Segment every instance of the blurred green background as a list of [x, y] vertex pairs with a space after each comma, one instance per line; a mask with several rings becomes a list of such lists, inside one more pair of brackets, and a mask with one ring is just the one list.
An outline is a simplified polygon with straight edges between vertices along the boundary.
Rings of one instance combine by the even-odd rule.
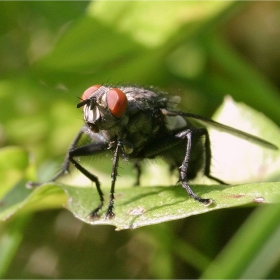
[[[210, 117], [226, 95], [230, 95], [237, 101], [241, 101], [262, 112], [276, 123], [280, 123], [280, 91], [280, 2], [244, 2], [220, 1], [136, 2], [78, 1], [74, 2], [0, 2], [0, 147], [16, 145], [28, 151], [40, 180], [47, 180], [58, 170], [68, 146], [82, 124], [82, 112], [76, 109], [78, 99], [86, 88], [94, 84], [137, 84], [156, 87], [181, 96], [183, 105], [188, 111]], [[11, 278], [197, 278], [201, 276], [209, 278], [278, 278], [280, 274], [279, 250], [276, 245], [280, 237], [280, 232], [275, 222], [280, 210], [271, 206], [260, 209], [246, 208], [223, 210], [130, 231], [115, 232], [113, 227], [87, 225], [76, 219], [66, 210], [51, 210], [14, 216], [0, 225], [0, 277]], [[258, 236], [254, 243], [250, 242], [252, 235]], [[259, 225], [253, 234], [251, 230], [257, 224]], [[245, 220], [245, 226], [236, 234]], [[15, 173], [14, 183], [20, 176]], [[236, 248], [244, 251], [244, 256]], [[29, 172], [36, 175], [34, 169]], [[246, 251], [246, 244], [251, 247]]]

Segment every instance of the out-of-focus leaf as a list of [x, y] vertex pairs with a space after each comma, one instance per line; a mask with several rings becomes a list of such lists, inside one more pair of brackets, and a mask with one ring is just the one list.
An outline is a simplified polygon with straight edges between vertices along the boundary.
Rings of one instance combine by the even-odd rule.
[[280, 119], [278, 111], [280, 99], [278, 87], [273, 84], [261, 73], [244, 59], [218, 36], [212, 36], [210, 31], [204, 39], [203, 43], [205, 48], [210, 52], [210, 59], [215, 61], [215, 63], [221, 70], [218, 72], [205, 69], [206, 74], [202, 75], [200, 79], [197, 80], [198, 85], [201, 85], [201, 89], [208, 93], [211, 101], [212, 95], [225, 97], [225, 93], [231, 95], [236, 100], [242, 101], [254, 108], [265, 113], [270, 118], [277, 123], [279, 123]]
[[268, 207], [261, 207], [254, 212], [217, 257], [203, 272], [201, 279], [270, 279], [269, 274], [278, 262], [280, 254], [279, 242], [280, 234], [279, 218], [280, 210], [280, 203], [276, 205], [271, 205]]
[[44, 186], [33, 189], [26, 188], [26, 180], [21, 180], [1, 199], [0, 204], [0, 220], [5, 220], [18, 211], [32, 211], [46, 209], [60, 208], [66, 200], [65, 195], [62, 189], [56, 186], [50, 186], [46, 187]]
[[100, 68], [105, 66], [109, 67], [114, 65], [116, 66], [131, 59], [131, 56], [139, 53], [144, 49], [125, 35], [116, 33], [111, 29], [101, 24], [91, 17], [85, 17], [74, 22], [63, 35], [58, 42], [54, 50], [42, 60], [38, 62], [41, 66], [55, 70], [57, 69], [72, 72], [81, 71], [86, 72], [91, 71], [91, 74], [96, 74]]
[[26, 226], [27, 225], [31, 215], [30, 213], [23, 215], [18, 219], [15, 219], [14, 222], [4, 228], [1, 228], [0, 243], [0, 252], [1, 250], [0, 259], [0, 275], [1, 279], [2, 279], [6, 278], [4, 276], [6, 273], [13, 259], [17, 252], [17, 250], [22, 240], [24, 234], [24, 230]]
[[[280, 151], [269, 149], [264, 147], [253, 142], [243, 140], [226, 133], [211, 129], [210, 134], [212, 145], [212, 153], [213, 157], [212, 164], [212, 172], [216, 177], [220, 178], [229, 183], [259, 182], [266, 181], [279, 181], [280, 175]], [[214, 115], [214, 119], [219, 122], [230, 126], [259, 137], [274, 144], [279, 148], [280, 146], [280, 129], [270, 120], [266, 116], [242, 103], [236, 103], [228, 95], [221, 106]]]
[[8, 191], [10, 187], [22, 177], [29, 164], [29, 160], [27, 152], [21, 148], [13, 146], [8, 146], [10, 147], [1, 148], [0, 151], [0, 175], [1, 181], [0, 194], [0, 198]]
[[158, 1], [154, 2], [141, 1], [123, 2], [115, 1], [117, 2], [98, 1], [100, 2], [92, 2], [88, 8], [88, 14], [97, 19], [104, 24], [108, 26], [113, 26], [121, 32], [129, 34], [136, 41], [145, 46], [152, 47], [158, 46], [164, 43], [177, 32], [184, 25], [191, 23], [196, 23], [198, 26], [218, 14], [233, 3], [233, 1], [220, 2], [204, 1], [198, 2], [188, 1], [162, 2]]

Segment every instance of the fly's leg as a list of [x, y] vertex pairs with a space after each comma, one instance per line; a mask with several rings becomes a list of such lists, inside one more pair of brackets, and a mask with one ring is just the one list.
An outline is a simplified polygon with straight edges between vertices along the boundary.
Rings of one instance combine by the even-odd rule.
[[87, 128], [84, 126], [78, 133], [72, 142], [70, 146], [67, 154], [63, 162], [61, 170], [57, 175], [53, 177], [50, 181], [55, 181], [62, 176], [67, 173], [69, 173], [69, 168], [70, 160], [69, 156], [71, 151], [75, 149], [75, 147], [78, 143]]
[[138, 161], [134, 163], [134, 167], [136, 170], [136, 183], [135, 181], [134, 186], [139, 186], [140, 184], [140, 179], [142, 172], [141, 163]]
[[200, 137], [206, 134], [208, 134], [207, 133], [206, 129], [202, 128], [200, 129], [188, 129], [181, 132], [176, 135], [176, 137], [187, 140], [187, 144], [185, 157], [179, 169], [180, 171], [180, 182], [182, 183], [182, 187], [186, 190], [191, 197], [197, 201], [207, 206], [214, 202], [210, 199], [205, 199], [198, 196], [194, 193], [187, 182], [188, 180], [187, 175], [187, 171], [189, 167], [190, 158], [191, 152], [192, 137], [194, 133]]
[[114, 218], [115, 215], [113, 211], [114, 205], [114, 196], [115, 184], [117, 176], [117, 171], [119, 159], [119, 154], [121, 146], [121, 142], [119, 141], [118, 141], [114, 154], [113, 158], [113, 162], [111, 176], [111, 187], [110, 191], [109, 204], [108, 208], [106, 212], [106, 219], [109, 219]]
[[205, 160], [204, 175], [210, 179], [211, 179], [221, 184], [222, 184], [226, 185], [227, 184], [223, 181], [215, 177], [210, 174], [211, 160], [212, 156], [211, 154], [210, 139], [208, 131], [205, 128], [204, 136], [205, 134], [205, 140], [204, 144], [205, 150]]
[[169, 166], [169, 172], [171, 177], [172, 175], [173, 174], [176, 169], [177, 171], [177, 167], [174, 163], [174, 166], [173, 164]]
[[94, 219], [99, 217], [98, 213], [101, 208], [103, 207], [104, 201], [104, 196], [102, 191], [101, 190], [100, 183], [97, 177], [89, 172], [84, 168], [77, 162], [71, 157], [69, 157], [70, 162], [82, 173], [93, 182], [95, 183], [99, 195], [100, 201], [100, 203], [89, 215], [90, 218], [94, 218]]
[[[55, 181], [62, 176], [67, 173], [69, 173], [69, 166], [70, 162], [69, 155], [71, 151], [72, 150], [73, 150], [79, 141], [81, 137], [86, 131], [87, 127], [83, 126], [74, 139], [71, 144], [69, 148], [66, 156], [63, 162], [61, 170], [58, 174], [51, 179], [50, 178], [49, 182], [53, 182]], [[37, 182], [27, 182], [26, 186], [29, 188], [37, 187], [41, 185], [41, 183]]]
[[75, 157], [88, 156], [97, 154], [106, 150], [108, 146], [106, 143], [100, 142], [98, 143], [93, 143], [82, 146], [74, 149], [69, 152], [69, 156], [68, 157], [70, 162], [84, 175], [93, 182], [95, 183], [100, 200], [100, 204], [89, 214], [89, 217], [93, 218], [97, 218], [99, 217], [98, 213], [99, 211], [102, 207], [104, 203], [104, 196], [102, 191], [101, 190], [100, 183], [97, 177], [88, 171], [82, 166], [74, 159]]

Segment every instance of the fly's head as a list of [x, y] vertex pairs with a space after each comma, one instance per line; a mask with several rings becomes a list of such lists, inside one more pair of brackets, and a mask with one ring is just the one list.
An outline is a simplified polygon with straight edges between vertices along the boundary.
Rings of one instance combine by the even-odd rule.
[[84, 92], [82, 96], [82, 101], [76, 107], [83, 107], [84, 115], [84, 119], [90, 129], [94, 132], [98, 132], [101, 130], [108, 130], [120, 127], [126, 123], [126, 119], [125, 114], [128, 106], [128, 102], [127, 98], [125, 94], [121, 89], [117, 88], [112, 88], [104, 86], [96, 85], [89, 88]]

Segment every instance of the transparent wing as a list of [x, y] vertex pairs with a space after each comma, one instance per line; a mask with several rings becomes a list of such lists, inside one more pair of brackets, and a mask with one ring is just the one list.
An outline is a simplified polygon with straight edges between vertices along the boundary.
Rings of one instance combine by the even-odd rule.
[[179, 115], [193, 120], [194, 122], [202, 124], [204, 126], [209, 126], [214, 128], [220, 131], [228, 133], [243, 139], [270, 149], [277, 150], [279, 150], [277, 146], [271, 143], [260, 138], [245, 132], [226, 125], [217, 122], [211, 119], [198, 115], [190, 113], [187, 113], [179, 111], [171, 111], [164, 109], [161, 111], [166, 115], [170, 116], [174, 116]]

